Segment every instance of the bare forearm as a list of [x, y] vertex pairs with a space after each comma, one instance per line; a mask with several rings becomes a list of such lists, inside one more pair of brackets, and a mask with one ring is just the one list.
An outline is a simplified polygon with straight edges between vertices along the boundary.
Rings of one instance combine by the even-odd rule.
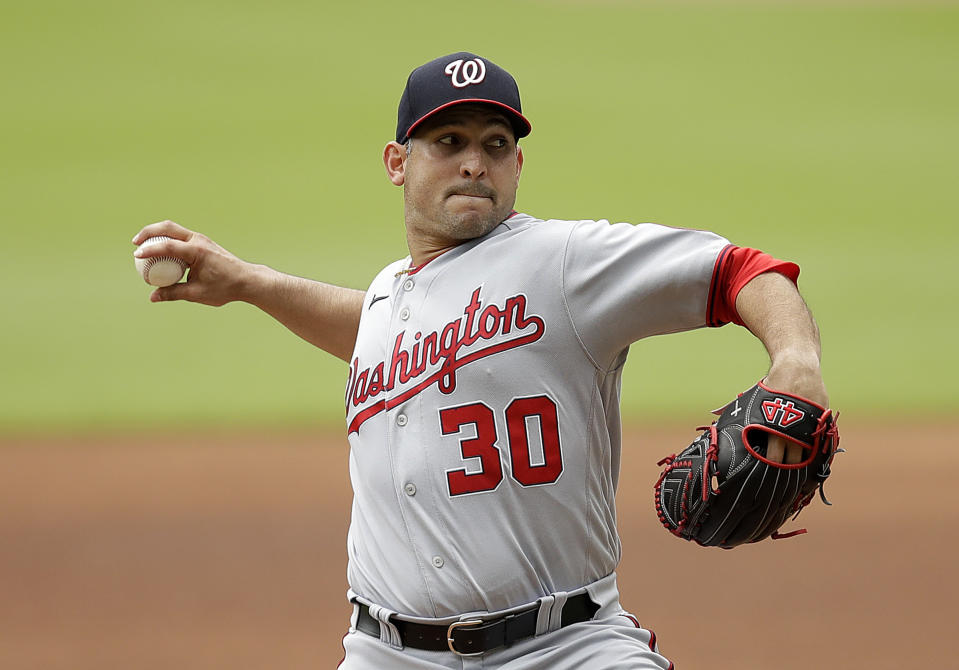
[[255, 279], [246, 290], [241, 299], [254, 305], [270, 315], [301, 338], [343, 360], [348, 361], [354, 348], [364, 296], [364, 292], [285, 274], [258, 264], [250, 270]]
[[777, 273], [765, 273], [756, 277], [743, 287], [736, 300], [736, 308], [743, 322], [756, 337], [761, 340], [769, 355], [771, 363], [767, 379], [768, 386], [797, 394], [828, 407], [828, 398], [821, 372], [821, 347], [819, 330], [813, 317], [792, 281]]
[[[213, 306], [239, 301], [253, 304], [272, 316], [297, 335], [337, 357], [348, 361], [355, 344], [364, 292], [331, 285], [282, 273], [266, 266], [249, 263], [237, 257], [205, 236], [168, 220], [146, 226], [132, 240], [138, 248], [134, 255], [140, 258], [171, 256], [181, 259], [190, 267], [187, 281], [156, 289], [149, 298], [154, 302], [183, 300]], [[150, 246], [138, 246], [152, 236], [164, 236], [170, 238]]]

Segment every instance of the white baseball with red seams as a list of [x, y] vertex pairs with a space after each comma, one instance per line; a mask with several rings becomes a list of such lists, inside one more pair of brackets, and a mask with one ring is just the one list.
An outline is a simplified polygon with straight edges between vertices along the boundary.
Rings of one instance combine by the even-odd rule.
[[[499, 612], [586, 590], [600, 607], [597, 619], [617, 618], [636, 635], [649, 635], [623, 614], [614, 583], [620, 553], [614, 502], [620, 467], [620, 380], [630, 344], [645, 337], [705, 326], [716, 263], [729, 241], [709, 232], [601, 221], [543, 221], [517, 212], [484, 237], [466, 242], [413, 270], [409, 258], [386, 267], [373, 281], [366, 295], [345, 393], [354, 499], [348, 540], [350, 597], [381, 612], [382, 638], [388, 639], [388, 614], [412, 621], [453, 620], [470, 612]], [[535, 638], [486, 655], [517, 655], [544, 641]], [[668, 662], [647, 646], [651, 661], [633, 667], [668, 667]], [[347, 636], [348, 660], [365, 634]], [[460, 658], [451, 654], [442, 662], [451, 667], [467, 667]], [[577, 653], [566, 641], [563, 653], [574, 659]], [[436, 654], [406, 649], [407, 656]]]
[[[150, 258], [135, 258], [135, 266], [137, 271], [146, 283], [158, 287], [165, 287], [177, 283], [183, 276], [187, 269], [187, 265], [183, 260], [173, 257], [152, 257]], [[155, 236], [147, 239], [140, 244], [138, 248], [153, 245], [171, 239], [166, 236]]]

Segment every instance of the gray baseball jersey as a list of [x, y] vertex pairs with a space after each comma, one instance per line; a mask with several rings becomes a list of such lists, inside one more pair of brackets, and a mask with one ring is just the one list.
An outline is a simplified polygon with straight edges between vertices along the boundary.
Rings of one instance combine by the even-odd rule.
[[407, 258], [386, 267], [372, 282], [365, 301], [346, 390], [353, 505], [348, 541], [350, 590], [365, 600], [403, 614], [420, 617], [445, 617], [471, 611], [500, 611], [552, 594], [577, 589], [614, 573], [620, 554], [614, 503], [620, 463], [619, 382], [630, 344], [647, 336], [704, 327], [716, 261], [729, 242], [713, 233], [647, 224], [610, 224], [605, 221], [543, 221], [517, 212], [484, 237], [460, 245], [412, 272]]

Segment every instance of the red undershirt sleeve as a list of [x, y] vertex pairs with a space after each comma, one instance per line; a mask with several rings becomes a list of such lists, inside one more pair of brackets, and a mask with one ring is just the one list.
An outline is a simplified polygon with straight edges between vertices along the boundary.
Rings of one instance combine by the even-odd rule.
[[755, 277], [766, 272], [778, 272], [796, 283], [801, 268], [794, 263], [777, 259], [759, 250], [732, 245], [728, 245], [720, 252], [714, 267], [707, 307], [707, 326], [716, 327], [729, 323], [744, 325], [735, 307], [736, 299], [741, 288]]

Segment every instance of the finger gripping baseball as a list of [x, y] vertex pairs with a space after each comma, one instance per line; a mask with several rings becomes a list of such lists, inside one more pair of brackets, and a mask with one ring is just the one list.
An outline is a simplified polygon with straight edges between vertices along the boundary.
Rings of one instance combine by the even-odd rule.
[[[135, 266], [137, 271], [146, 283], [159, 287], [165, 287], [173, 285], [181, 279], [188, 268], [187, 264], [182, 259], [172, 256], [163, 256], [161, 257], [135, 258]], [[173, 238], [161, 235], [148, 238], [140, 244], [139, 248], [145, 248], [166, 242]]]
[[[775, 539], [805, 532], [801, 530], [780, 534], [778, 529], [811, 502], [817, 489], [825, 503], [829, 504], [821, 490], [830, 473], [834, 455], [840, 451], [836, 414], [803, 397], [767, 388], [760, 382], [737, 397], [721, 411], [718, 419], [701, 433], [686, 449], [659, 462], [663, 469], [655, 485], [655, 507], [660, 521], [671, 533], [704, 546], [733, 547], [771, 537]], [[803, 457], [800, 463], [784, 464], [766, 458], [767, 441], [771, 434], [803, 448]]]

